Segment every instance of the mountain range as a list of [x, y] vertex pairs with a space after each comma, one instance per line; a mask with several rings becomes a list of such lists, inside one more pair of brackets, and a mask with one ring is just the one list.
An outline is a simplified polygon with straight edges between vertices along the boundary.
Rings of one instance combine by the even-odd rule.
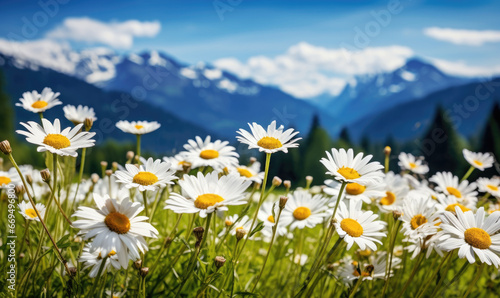
[[[0, 66], [8, 80], [7, 91], [15, 100], [26, 90], [40, 90], [47, 85], [61, 93], [61, 100], [66, 104], [81, 104], [93, 106], [96, 110], [98, 118], [115, 122], [119, 120], [158, 120], [163, 126], [151, 145], [156, 151], [178, 149], [188, 138], [210, 134], [233, 142], [236, 130], [247, 127], [247, 122], [269, 123], [273, 120], [288, 127], [294, 127], [306, 135], [314, 115], [318, 115], [321, 123], [332, 136], [336, 136], [343, 127], [347, 127], [356, 140], [363, 136], [375, 139], [382, 139], [390, 135], [402, 140], [417, 136], [426, 128], [437, 105], [452, 105], [460, 101], [478, 84], [478, 80], [447, 75], [428, 62], [415, 58], [408, 60], [404, 66], [391, 72], [355, 77], [338, 96], [311, 100], [298, 99], [274, 87], [261, 85], [252, 80], [244, 79], [204, 63], [188, 65], [158, 51], [148, 51], [137, 54], [120, 55], [110, 50], [102, 49], [75, 52], [71, 50], [55, 53], [41, 60], [33, 56], [28, 57], [12, 52], [3, 55], [0, 47]], [[471, 134], [471, 127], [478, 127], [484, 124], [484, 118], [473, 116], [463, 120], [472, 124], [458, 127], [462, 133]], [[19, 120], [27, 119], [28, 115], [17, 108]], [[488, 110], [493, 100], [480, 107]], [[122, 138], [119, 134], [108, 132], [110, 136]], [[55, 116], [60, 117], [60, 113], [54, 112]]]

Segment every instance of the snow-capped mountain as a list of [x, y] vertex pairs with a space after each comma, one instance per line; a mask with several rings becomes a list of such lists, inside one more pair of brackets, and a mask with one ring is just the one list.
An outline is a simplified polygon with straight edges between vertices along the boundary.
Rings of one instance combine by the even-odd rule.
[[[137, 54], [120, 55], [106, 49], [95, 49], [77, 52], [64, 48], [54, 48], [51, 52], [38, 55], [31, 51], [19, 53], [12, 50], [6, 54], [14, 66], [20, 69], [28, 69], [36, 71], [40, 68], [48, 68], [82, 80], [106, 91], [119, 91], [128, 93], [138, 102], [144, 102], [160, 111], [164, 111], [222, 136], [233, 138], [238, 128], [247, 127], [248, 122], [269, 123], [273, 120], [286, 126], [293, 126], [304, 133], [308, 131], [314, 115], [318, 114], [323, 124], [333, 135], [338, 129], [332, 117], [306, 101], [297, 99], [275, 88], [261, 85], [251, 80], [243, 80], [229, 73], [203, 63], [192, 65], [183, 64], [163, 53], [155, 51], [150, 51]], [[7, 49], [0, 43], [0, 54]], [[128, 118], [135, 120], [133, 111]]]
[[404, 66], [388, 73], [381, 73], [374, 75], [356, 77], [348, 83], [342, 92], [336, 97], [328, 101], [321, 103], [325, 110], [338, 119], [343, 126], [360, 120], [369, 115], [374, 115], [400, 104], [418, 99], [438, 90], [471, 82], [471, 79], [450, 76], [445, 74], [431, 64], [415, 58], [407, 61]]

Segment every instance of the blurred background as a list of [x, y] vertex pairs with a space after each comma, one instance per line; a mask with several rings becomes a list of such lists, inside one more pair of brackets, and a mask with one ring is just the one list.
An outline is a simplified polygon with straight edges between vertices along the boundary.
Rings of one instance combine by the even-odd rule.
[[[299, 130], [303, 139], [299, 149], [273, 156], [273, 175], [299, 182], [307, 175], [314, 175], [316, 184], [323, 183], [324, 171], [317, 161], [332, 147], [352, 147], [383, 159], [382, 149], [389, 144], [395, 153], [392, 166], [397, 167], [396, 156], [401, 150], [422, 156], [430, 163], [431, 173], [444, 170], [462, 171], [466, 168], [460, 151], [464, 148], [500, 155], [500, 1], [293, 1], [228, 0], [180, 1], [142, 1], [0, 0], [0, 137], [12, 140], [22, 162], [43, 166], [33, 147], [26, 144], [14, 133], [21, 121], [38, 120], [38, 116], [14, 105], [25, 91], [40, 90], [47, 86], [60, 93], [62, 104], [86, 105], [94, 108], [98, 119], [93, 128], [97, 133], [98, 146], [88, 154], [92, 164], [88, 171], [99, 171], [99, 160], [124, 162], [126, 151], [133, 148], [134, 137], [121, 132], [113, 126], [119, 120], [153, 120], [162, 123], [160, 130], [143, 138], [143, 144], [149, 154], [160, 157], [178, 152], [187, 139], [206, 135], [230, 141], [245, 159], [252, 154], [236, 142], [236, 130], [247, 127], [248, 121], [266, 125], [272, 121]], [[59, 105], [45, 113], [46, 118], [65, 118]]]

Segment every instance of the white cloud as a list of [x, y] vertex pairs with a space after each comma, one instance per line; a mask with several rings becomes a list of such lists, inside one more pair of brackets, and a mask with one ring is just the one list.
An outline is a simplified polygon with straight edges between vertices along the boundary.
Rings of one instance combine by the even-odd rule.
[[424, 34], [435, 39], [461, 45], [480, 46], [488, 42], [500, 42], [500, 31], [496, 30], [474, 30], [458, 29], [448, 28], [431, 27], [423, 29]]
[[500, 74], [500, 65], [492, 65], [487, 67], [481, 66], [473, 66], [467, 65], [467, 63], [463, 61], [450, 61], [441, 59], [429, 58], [430, 61], [438, 68], [445, 73], [451, 75], [455, 76], [474, 77], [489, 77], [494, 76]]
[[341, 92], [346, 83], [346, 79], [354, 75], [362, 75], [394, 70], [404, 65], [407, 59], [415, 54], [408, 47], [396, 46], [369, 48], [353, 52], [342, 48], [324, 48], [301, 42], [291, 47], [283, 54], [272, 58], [264, 56], [256, 56], [249, 58], [245, 63], [233, 58], [223, 58], [215, 61], [214, 65], [220, 68], [234, 73], [243, 78], [251, 78], [262, 84], [274, 85], [299, 98], [309, 98], [325, 94], [336, 95]]
[[122, 22], [114, 22], [106, 23], [86, 17], [81, 18], [66, 18], [62, 25], [47, 33], [46, 37], [54, 39], [70, 40], [82, 42], [86, 42], [90, 44], [102, 44], [117, 48], [130, 48], [133, 44], [134, 37], [154, 37], [159, 33], [161, 26], [158, 21], [148, 22], [143, 22], [136, 20], [130, 20]]

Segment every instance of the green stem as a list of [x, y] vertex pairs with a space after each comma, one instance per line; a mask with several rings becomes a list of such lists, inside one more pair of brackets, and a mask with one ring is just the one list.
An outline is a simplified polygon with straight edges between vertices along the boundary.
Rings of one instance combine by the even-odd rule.
[[467, 179], [471, 174], [474, 170], [475, 169], [472, 165], [463, 177], [462, 177], [461, 181], [463, 181]]
[[483, 270], [485, 266], [485, 263], [482, 263], [479, 267], [476, 272], [476, 274], [473, 281], [469, 286], [466, 292], [463, 297], [464, 298], [466, 298], [470, 293], [480, 278]]
[[349, 296], [349, 298], [355, 297], [354, 296], [357, 291], [357, 290], [359, 287], [363, 279], [363, 275], [362, 277], [361, 273], [356, 283]]
[[[271, 153], [266, 153], [266, 157], [265, 170], [264, 178], [262, 184], [261, 192], [259, 202], [253, 218], [252, 223], [248, 232], [250, 234], [253, 230], [253, 228], [255, 224], [259, 210], [264, 200], [264, 198], [265, 190], [268, 178], [269, 168], [271, 156]], [[238, 259], [245, 247], [247, 242], [250, 237], [246, 236], [245, 239], [241, 248], [239, 251], [236, 259]]]
[[148, 218], [149, 216], [148, 207], [147, 196], [147, 192], [145, 189], [142, 194], [143, 194], [143, 201], [145, 209], [145, 214]]
[[139, 165], [141, 164], [140, 160], [141, 152], [141, 135], [140, 134], [136, 135], [137, 137], [137, 144], [136, 151], [137, 161]]
[[251, 292], [252, 293], [254, 292], [257, 286], [265, 268], [267, 261], [273, 245], [276, 233], [278, 229], [278, 225], [281, 214], [283, 209], [280, 208], [279, 211], [277, 219], [274, 226], [273, 227], [273, 231], [272, 236], [263, 264], [260, 272], [252, 289]]
[[90, 296], [89, 294], [88, 297], [93, 297], [93, 295], [97, 287], [102, 273], [106, 263], [108, 257], [106, 256], [107, 257], [103, 258], [100, 266], [98, 272], [97, 276], [95, 277], [93, 285], [90, 292]]
[[432, 281], [434, 281], [436, 276], [442, 267], [448, 260], [451, 256], [453, 252], [454, 251], [451, 251], [446, 254], [446, 255], [442, 260], [440, 264], [439, 264], [437, 268], [430, 277], [424, 284], [423, 286], [419, 287], [421, 289], [419, 295], [418, 293], [417, 298], [419, 298], [423, 296], [430, 285]]
[[398, 220], [397, 223], [394, 223], [392, 228], [390, 237], [391, 237], [390, 241], [388, 257], [386, 261], [385, 283], [383, 288], [382, 297], [384, 297], [390, 282], [392, 263], [393, 259], [394, 247], [397, 236], [397, 232], [398, 232], [402, 222]]
[[77, 196], [81, 182], [82, 181], [84, 168], [86, 155], [86, 149], [88, 148], [83, 148], [82, 151], [81, 158], [81, 162], [79, 172], [79, 176], [77, 185], [74, 198], [73, 201], [74, 203], [76, 200]]
[[410, 275], [402, 290], [397, 296], [398, 297], [404, 297], [404, 293], [405, 293], [407, 289], [414, 277], [424, 257], [425, 252], [422, 250], [412, 271]]

